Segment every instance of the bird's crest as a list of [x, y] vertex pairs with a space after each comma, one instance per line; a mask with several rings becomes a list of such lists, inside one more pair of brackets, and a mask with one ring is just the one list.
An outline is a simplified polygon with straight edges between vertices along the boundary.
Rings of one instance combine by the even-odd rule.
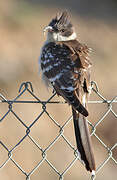
[[57, 30], [60, 30], [64, 28], [71, 28], [72, 26], [71, 21], [70, 23], [70, 18], [69, 14], [67, 10], [64, 11], [60, 13], [57, 13], [56, 17], [53, 19], [52, 20], [49, 25], [50, 26], [51, 26]]

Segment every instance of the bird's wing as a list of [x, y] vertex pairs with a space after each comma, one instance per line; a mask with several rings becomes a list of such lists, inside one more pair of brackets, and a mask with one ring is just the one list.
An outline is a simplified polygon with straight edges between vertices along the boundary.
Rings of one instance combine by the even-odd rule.
[[[71, 44], [61, 43], [50, 43], [46, 45], [45, 49], [43, 49], [42, 57], [41, 58], [42, 60], [41, 67], [44, 74], [50, 81], [53, 85], [53, 86], [59, 95], [63, 96], [63, 98], [79, 112], [85, 116], [88, 116], [88, 113], [85, 107], [84, 107], [79, 99], [79, 91], [81, 91], [83, 84], [84, 73], [84, 69], [83, 64], [76, 48], [75, 48], [69, 45]], [[69, 46], [72, 48], [71, 50], [69, 47]]]

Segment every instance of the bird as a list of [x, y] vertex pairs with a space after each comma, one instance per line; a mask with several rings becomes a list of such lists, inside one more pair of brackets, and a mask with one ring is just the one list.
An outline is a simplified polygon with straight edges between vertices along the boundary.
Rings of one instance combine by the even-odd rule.
[[90, 60], [89, 55], [91, 51], [91, 48], [88, 48], [87, 45], [83, 44], [78, 41], [77, 35], [74, 27], [71, 21], [71, 17], [67, 9], [63, 11], [58, 13], [57, 14], [44, 29], [44, 33], [47, 33], [47, 37], [41, 49], [39, 60], [39, 66], [42, 72], [42, 78], [45, 83], [48, 87], [52, 87], [58, 96], [62, 96], [67, 103], [71, 106], [73, 117], [73, 121], [75, 134], [78, 153], [78, 156], [85, 166], [86, 170], [91, 172], [94, 176], [96, 171], [95, 160], [90, 135], [88, 125], [87, 118], [89, 114], [87, 104], [89, 96], [91, 92], [91, 86], [90, 75], [92, 63]]

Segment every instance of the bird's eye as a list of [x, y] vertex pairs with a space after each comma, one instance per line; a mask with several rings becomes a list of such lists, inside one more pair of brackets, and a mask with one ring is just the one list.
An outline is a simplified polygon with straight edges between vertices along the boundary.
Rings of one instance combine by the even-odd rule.
[[65, 32], [64, 28], [63, 30], [62, 28], [61, 32]]

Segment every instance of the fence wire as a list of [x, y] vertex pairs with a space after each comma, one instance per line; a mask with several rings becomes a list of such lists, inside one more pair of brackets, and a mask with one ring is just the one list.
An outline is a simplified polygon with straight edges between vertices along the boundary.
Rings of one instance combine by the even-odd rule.
[[[54, 101], [53, 102], [53, 98], [57, 95], [54, 92], [53, 94], [47, 101], [43, 101], [41, 100], [35, 95], [31, 82], [23, 82], [20, 87], [18, 95], [12, 100], [9, 100], [5, 98], [1, 93], [0, 96], [0, 103], [5, 103], [8, 105], [8, 109], [6, 113], [1, 117], [0, 118], [0, 123], [2, 123], [8, 115], [10, 112], [19, 121], [26, 130], [26, 132], [24, 136], [10, 149], [8, 148], [7, 144], [6, 144], [0, 140], [0, 144], [4, 150], [5, 151], [7, 152], [7, 156], [5, 161], [0, 164], [0, 169], [4, 168], [10, 160], [20, 171], [20, 172], [24, 174], [26, 179], [27, 180], [31, 179], [31, 175], [38, 169], [39, 169], [41, 165], [45, 162], [49, 165], [58, 176], [58, 179], [61, 180], [65, 177], [64, 176], [75, 163], [78, 159], [80, 162], [77, 151], [75, 148], [67, 138], [64, 133], [64, 129], [67, 125], [72, 119], [72, 116], [69, 117], [65, 123], [61, 126], [52, 116], [48, 111], [46, 108], [47, 104], [59, 104], [64, 103], [66, 102]], [[107, 145], [105, 143], [96, 133], [96, 129], [99, 124], [102, 123], [106, 116], [111, 112], [114, 116], [116, 118], [117, 118], [117, 114], [116, 113], [113, 109], [113, 103], [117, 103], [117, 96], [113, 97], [113, 99], [112, 100], [108, 100], [103, 96], [100, 93], [97, 85], [96, 82], [91, 82], [93, 92], [101, 99], [99, 100], [94, 101], [90, 101], [87, 103], [95, 104], [99, 103], [100, 104], [107, 104], [107, 110], [99, 120], [94, 124], [88, 121], [89, 125], [91, 128], [91, 136], [95, 136], [95, 137], [105, 149], [108, 155], [107, 156], [101, 164], [100, 163], [96, 170], [96, 174], [106, 165], [109, 160], [112, 160], [117, 166], [117, 161], [113, 155], [113, 150], [117, 147], [117, 143], [110, 147]], [[34, 145], [41, 153], [41, 159], [38, 163], [31, 171], [27, 173], [23, 168], [13, 157], [16, 147], [17, 149], [20, 145], [26, 138], [29, 138]], [[59, 132], [57, 135], [45, 149], [43, 149], [37, 141], [30, 135], [32, 127], [36, 125], [34, 124], [45, 114], [46, 114], [54, 124], [56, 126], [59, 128]], [[67, 143], [69, 148], [73, 151], [74, 155], [74, 157], [70, 163], [68, 165], [62, 172], [54, 166], [54, 165], [48, 158], [47, 153], [48, 155], [48, 151], [59, 139], [60, 138], [61, 138]], [[32, 122], [28, 127], [26, 124], [18, 115], [13, 109], [13, 105], [15, 105], [15, 103], [38, 103], [42, 105], [42, 110], [37, 117]], [[22, 100], [18, 99], [23, 96], [22, 95], [26, 93], [27, 92], [32, 96], [34, 100]], [[91, 179], [95, 179], [96, 177], [97, 176], [93, 177], [92, 175]]]

